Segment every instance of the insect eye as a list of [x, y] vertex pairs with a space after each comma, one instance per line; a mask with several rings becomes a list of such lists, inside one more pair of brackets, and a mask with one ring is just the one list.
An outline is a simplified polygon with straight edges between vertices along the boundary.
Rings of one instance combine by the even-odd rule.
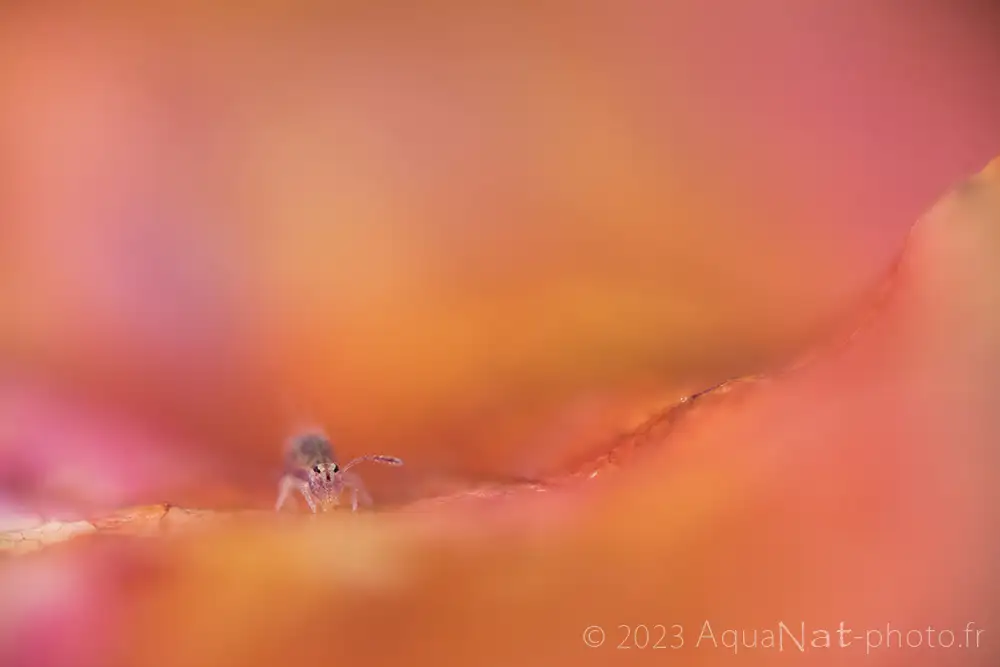
[[318, 465], [317, 465], [313, 467], [313, 471], [317, 474], [321, 474], [321, 471]]
[[332, 468], [332, 470], [334, 473], [338, 473], [339, 472], [339, 468], [337, 464], [334, 464]]

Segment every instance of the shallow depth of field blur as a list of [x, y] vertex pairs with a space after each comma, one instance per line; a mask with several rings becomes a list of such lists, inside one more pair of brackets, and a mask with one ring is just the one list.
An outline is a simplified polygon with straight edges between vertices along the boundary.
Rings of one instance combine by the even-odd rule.
[[[973, 445], [1000, 434], [1000, 424], [986, 422], [1000, 341], [995, 319], [975, 320], [998, 304], [994, 291], [975, 302], [951, 270], [977, 284], [1000, 284], [985, 242], [962, 245], [932, 231], [912, 271], [936, 277], [880, 333], [879, 343], [829, 376], [808, 377], [757, 403], [704, 415], [690, 441], [711, 443], [639, 481], [592, 494], [580, 488], [492, 527], [474, 515], [439, 526], [433, 513], [393, 512], [415, 502], [472, 488], [548, 479], [595, 454], [661, 407], [726, 378], [765, 371], [810, 348], [882, 280], [915, 222], [952, 187], [1000, 155], [1000, 14], [985, 2], [874, 3], [857, 0], [645, 3], [349, 3], [203, 7], [193, 3], [82, 8], [54, 2], [0, 8], [0, 516], [87, 517], [154, 502], [221, 511], [273, 508], [283, 439], [302, 422], [323, 424], [344, 459], [373, 451], [403, 457], [403, 469], [359, 468], [382, 513], [360, 516], [334, 539], [312, 525], [290, 536], [269, 524], [181, 543], [164, 541], [153, 572], [117, 573], [132, 544], [83, 544], [35, 561], [0, 561], [0, 664], [284, 664], [335, 656], [425, 664], [618, 664], [623, 654], [582, 646], [586, 610], [604, 626], [692, 623], [710, 615], [738, 628], [774, 605], [792, 622], [857, 618], [884, 627], [892, 610], [923, 610], [913, 622], [989, 623], [997, 598], [986, 559], [997, 528], [985, 479], [998, 462]], [[832, 651], [796, 657], [806, 664], [856, 664], [858, 657]], [[760, 473], [783, 446], [811, 453]], [[693, 651], [667, 657], [705, 665], [726, 655]], [[951, 665], [956, 655], [928, 653], [927, 664]], [[913, 531], [925, 520], [943, 526], [937, 535]], [[805, 575], [825, 571], [834, 593]], [[774, 664], [758, 649], [747, 664]], [[628, 660], [663, 659], [636, 649]]]

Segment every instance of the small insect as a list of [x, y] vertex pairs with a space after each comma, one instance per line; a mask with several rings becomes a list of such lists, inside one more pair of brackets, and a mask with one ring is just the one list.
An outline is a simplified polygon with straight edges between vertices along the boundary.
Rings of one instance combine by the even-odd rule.
[[344, 490], [350, 490], [352, 511], [357, 511], [359, 500], [366, 506], [371, 506], [372, 500], [360, 478], [355, 473], [349, 472], [353, 466], [367, 461], [396, 466], [404, 464], [400, 458], [383, 455], [366, 455], [355, 458], [342, 467], [338, 465], [329, 439], [322, 432], [312, 431], [295, 436], [288, 441], [285, 458], [284, 473], [280, 482], [275, 510], [279, 512], [294, 489], [299, 491], [306, 501], [312, 512], [325, 511], [340, 504], [340, 497]]

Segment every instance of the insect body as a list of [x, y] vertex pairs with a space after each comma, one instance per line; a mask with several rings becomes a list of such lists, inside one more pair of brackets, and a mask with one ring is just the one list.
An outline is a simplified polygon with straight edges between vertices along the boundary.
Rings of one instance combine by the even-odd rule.
[[381, 455], [366, 455], [355, 458], [342, 467], [337, 464], [330, 440], [320, 432], [308, 432], [290, 439], [286, 450], [284, 474], [279, 484], [279, 491], [275, 509], [280, 510], [293, 490], [299, 491], [313, 512], [326, 511], [340, 504], [340, 497], [344, 490], [350, 490], [352, 511], [356, 511], [360, 499], [367, 507], [373, 503], [359, 476], [348, 471], [357, 464], [367, 461], [396, 466], [402, 465], [403, 461], [396, 457]]

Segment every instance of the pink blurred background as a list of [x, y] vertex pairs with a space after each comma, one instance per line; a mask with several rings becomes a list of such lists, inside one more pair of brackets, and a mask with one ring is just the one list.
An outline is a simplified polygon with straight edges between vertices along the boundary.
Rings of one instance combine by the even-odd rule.
[[280, 440], [300, 417], [326, 423], [347, 456], [373, 449], [401, 455], [411, 462], [403, 479], [371, 471], [376, 494], [390, 501], [412, 497], [449, 480], [539, 475], [634, 417], [635, 408], [768, 363], [842, 311], [886, 269], [913, 220], [953, 182], [980, 167], [1000, 146], [997, 17], [987, 3], [768, 2], [440, 5], [426, 11], [383, 3], [347, 4], [335, 9], [273, 4], [254, 13], [236, 6], [80, 9], [53, 3], [4, 8], [0, 29], [0, 171], [0, 448], [9, 503], [76, 506], [154, 500], [245, 504], [269, 501]]
[[[602, 445], [661, 406], [708, 384], [782, 361], [847, 311], [883, 276], [915, 219], [948, 189], [1000, 152], [1000, 19], [988, 2], [735, 1], [455, 4], [347, 3], [323, 10], [307, 4], [90, 6], [37, 3], [0, 9], [0, 525], [16, 514], [90, 515], [135, 502], [268, 508], [274, 497], [281, 440], [300, 419], [325, 423], [343, 457], [376, 450], [406, 458], [404, 469], [364, 471], [378, 502], [403, 501], [480, 481], [537, 478]], [[571, 635], [598, 607], [608, 623], [677, 611], [694, 618], [711, 604], [730, 619], [759, 619], [785, 603], [816, 614], [839, 606], [874, 624], [899, 611], [957, 622], [995, 601], [995, 536], [991, 408], [996, 319], [971, 332], [958, 327], [997, 302], [973, 253], [943, 233], [924, 242], [914, 264], [931, 270], [875, 338], [844, 366], [707, 414], [619, 492], [514, 522], [529, 540], [472, 512], [470, 535], [443, 541], [416, 518], [365, 517], [336, 534], [217, 534], [180, 547], [164, 540], [161, 568], [129, 570], [131, 554], [114, 543], [0, 566], [0, 664], [113, 665], [103, 650], [116, 642], [151, 665], [263, 663], [271, 656], [329, 657], [320, 636], [349, 637], [337, 658], [406, 654], [409, 664], [467, 664], [496, 633], [482, 617], [520, 628], [492, 650], [518, 664], [554, 664], [582, 648], [552, 641], [554, 623]], [[396, 573], [406, 584], [373, 593], [351, 579], [359, 564]], [[384, 622], [406, 620], [398, 645], [384, 640]]]

